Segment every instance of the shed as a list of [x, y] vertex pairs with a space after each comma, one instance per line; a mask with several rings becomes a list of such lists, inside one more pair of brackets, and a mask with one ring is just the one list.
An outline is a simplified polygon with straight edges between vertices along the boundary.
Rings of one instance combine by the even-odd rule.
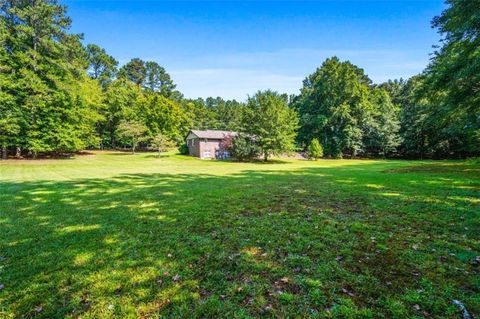
[[231, 155], [226, 151], [221, 149], [220, 145], [223, 139], [227, 136], [235, 136], [239, 133], [231, 131], [211, 130], [190, 130], [190, 131], [186, 138], [186, 143], [189, 151], [189, 155], [197, 157], [204, 159], [224, 159], [229, 157]]

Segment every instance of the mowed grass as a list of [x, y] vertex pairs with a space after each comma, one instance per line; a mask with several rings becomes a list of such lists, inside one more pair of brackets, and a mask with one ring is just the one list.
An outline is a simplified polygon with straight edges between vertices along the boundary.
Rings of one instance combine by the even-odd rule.
[[265, 164], [205, 161], [178, 155], [158, 157], [153, 154], [98, 153], [66, 160], [8, 161], [0, 163], [0, 318], [252, 318], [256, 317], [305, 318], [461, 318], [461, 311], [451, 301], [460, 300], [473, 317], [480, 314], [480, 166], [460, 161], [442, 161], [288, 160]]

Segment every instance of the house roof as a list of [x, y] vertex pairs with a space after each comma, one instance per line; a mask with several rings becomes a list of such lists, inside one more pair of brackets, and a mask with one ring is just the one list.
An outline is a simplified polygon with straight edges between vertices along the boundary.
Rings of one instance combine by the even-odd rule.
[[191, 133], [195, 134], [198, 138], [215, 139], [222, 139], [226, 136], [230, 135], [234, 136], [238, 135], [238, 133], [233, 131], [210, 130], [191, 130]]

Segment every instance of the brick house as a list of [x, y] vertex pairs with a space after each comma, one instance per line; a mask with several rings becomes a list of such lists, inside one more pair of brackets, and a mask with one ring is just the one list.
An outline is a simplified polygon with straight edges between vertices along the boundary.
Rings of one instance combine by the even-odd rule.
[[186, 143], [189, 151], [189, 155], [201, 158], [202, 159], [224, 159], [229, 157], [228, 152], [225, 152], [220, 149], [220, 144], [224, 138], [224, 137], [230, 135], [235, 136], [239, 133], [230, 131], [208, 130], [191, 130], [188, 135], [186, 139]]

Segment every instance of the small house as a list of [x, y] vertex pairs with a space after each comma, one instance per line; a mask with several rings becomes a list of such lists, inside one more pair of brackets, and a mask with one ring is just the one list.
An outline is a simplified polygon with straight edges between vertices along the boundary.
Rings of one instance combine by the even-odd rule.
[[189, 155], [201, 158], [202, 159], [224, 159], [229, 157], [228, 151], [222, 150], [221, 145], [222, 140], [227, 136], [235, 136], [239, 133], [230, 131], [210, 130], [191, 130], [188, 135], [186, 139], [186, 143], [189, 151]]

